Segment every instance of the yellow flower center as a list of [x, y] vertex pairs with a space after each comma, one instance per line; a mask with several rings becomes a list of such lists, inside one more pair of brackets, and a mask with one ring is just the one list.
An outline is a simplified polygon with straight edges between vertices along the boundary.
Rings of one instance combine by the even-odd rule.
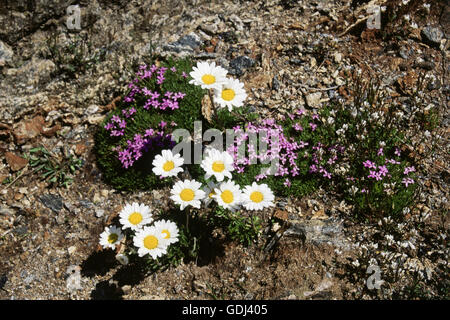
[[128, 219], [131, 224], [136, 225], [140, 223], [143, 219], [142, 215], [141, 214], [137, 212], [133, 212], [129, 217]]
[[195, 196], [195, 192], [191, 189], [188, 188], [184, 189], [183, 189], [180, 194], [180, 198], [184, 201], [191, 201], [193, 200]]
[[170, 237], [170, 232], [166, 229], [165, 229], [160, 233], [164, 234], [165, 234], [164, 240], [165, 239], [171, 238]]
[[235, 95], [235, 91], [231, 89], [225, 89], [223, 90], [222, 91], [222, 99], [226, 101], [230, 101], [234, 99]]
[[150, 250], [155, 249], [158, 245], [158, 240], [155, 236], [151, 235], [150, 235], [146, 237], [145, 236], [143, 243], [144, 241], [144, 247]]
[[163, 166], [163, 170], [167, 172], [172, 170], [173, 168], [174, 170], [174, 166], [175, 166], [173, 161], [166, 161]]
[[210, 74], [206, 74], [202, 76], [202, 80], [204, 84], [208, 85], [212, 84], [216, 82], [216, 78], [212, 75]]
[[251, 201], [256, 202], [254, 203], [258, 203], [264, 200], [262, 199], [264, 198], [262, 193], [258, 191], [255, 191], [251, 193], [250, 197]]
[[214, 162], [213, 162], [212, 166], [212, 170], [215, 172], [222, 172], [225, 168], [224, 163], [221, 161], [216, 161]]
[[113, 233], [109, 235], [107, 241], [112, 244], [113, 243], [115, 243], [118, 239], [118, 235], [114, 233]]
[[227, 190], [226, 190], [222, 192], [221, 197], [224, 202], [228, 204], [233, 202], [234, 198], [233, 193], [231, 191]]
[[213, 191], [211, 191], [208, 196], [210, 197], [208, 198], [213, 198], [214, 194], [215, 195], [217, 194]]

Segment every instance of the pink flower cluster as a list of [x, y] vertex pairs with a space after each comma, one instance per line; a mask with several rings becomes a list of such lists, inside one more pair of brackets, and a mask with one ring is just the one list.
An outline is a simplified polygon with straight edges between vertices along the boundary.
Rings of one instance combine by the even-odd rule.
[[335, 164], [338, 159], [338, 154], [344, 154], [345, 148], [341, 146], [331, 146], [327, 148], [320, 142], [312, 147], [313, 153], [311, 158], [313, 163], [310, 167], [309, 172], [312, 173], [320, 173], [324, 178], [331, 179], [332, 177], [330, 172], [326, 169], [325, 165], [331, 166]]
[[[394, 159], [385, 159], [385, 165], [378, 165], [370, 160], [366, 160], [363, 164], [364, 167], [369, 169], [369, 174], [367, 178], [375, 179], [377, 181], [381, 181], [385, 176], [391, 177], [389, 170], [386, 165], [387, 164], [399, 165], [401, 163]], [[414, 184], [414, 179], [409, 177], [405, 177], [407, 178], [403, 178], [402, 182], [407, 188], [409, 184]], [[414, 166], [410, 167], [405, 167], [403, 174], [407, 175], [412, 172], [416, 171]], [[400, 149], [396, 148], [395, 155], [401, 154], [397, 151]]]
[[[142, 65], [136, 74], [136, 78], [127, 85], [130, 90], [123, 101], [129, 103], [136, 102], [137, 97], [146, 99], [143, 107], [146, 111], [151, 107], [161, 110], [174, 110], [179, 108], [179, 102], [187, 95], [183, 92], [159, 91], [155, 91], [149, 90], [146, 86], [150, 81], [154, 81], [160, 88], [166, 79], [166, 72], [170, 69], [163, 67]], [[171, 135], [165, 132], [169, 123], [162, 121], [158, 125], [159, 130], [151, 129], [146, 129], [144, 134], [136, 133], [132, 140], [127, 140], [124, 148], [117, 146], [114, 150], [118, 152], [118, 158], [121, 162], [124, 168], [129, 168], [148, 151], [153, 148], [173, 147], [174, 143], [171, 139]], [[110, 136], [124, 136], [127, 125], [127, 121], [134, 121], [133, 115], [137, 112], [135, 105], [122, 110], [123, 119], [115, 114], [108, 123], [103, 127], [110, 132]], [[176, 73], [176, 68], [172, 67], [169, 71]], [[169, 124], [173, 127], [177, 125], [175, 122]], [[184, 71], [181, 77], [186, 78]]]
[[167, 146], [173, 147], [174, 143], [171, 139], [171, 135], [166, 134], [162, 131], [156, 131], [152, 129], [147, 129], [144, 135], [139, 134], [135, 134], [135, 135], [133, 140], [127, 140], [127, 145], [125, 149], [116, 148], [116, 151], [118, 151], [118, 157], [121, 162], [123, 167], [127, 169], [131, 166], [144, 155], [144, 153], [154, 148], [161, 148]]
[[157, 92], [153, 92], [145, 87], [141, 90], [144, 96], [149, 97], [145, 103], [143, 107], [144, 109], [148, 110], [151, 106], [157, 109], [164, 110], [169, 109], [174, 110], [179, 108], [179, 104], [178, 100], [180, 100], [184, 98], [186, 94], [181, 92], [174, 93], [170, 91], [168, 91], [162, 96], [162, 100], [159, 99], [161, 95]]
[[104, 127], [107, 131], [110, 131], [110, 136], [123, 136], [125, 131], [126, 125], [126, 121], [115, 114], [113, 117], [112, 115], [111, 121], [107, 123]]
[[[234, 166], [238, 173], [244, 172], [246, 166], [259, 161], [262, 163], [270, 163], [274, 160], [279, 159], [278, 166], [274, 176], [288, 176], [286, 175], [297, 176], [299, 173], [299, 169], [296, 163], [297, 156], [297, 151], [305, 147], [307, 143], [300, 144], [292, 138], [289, 139], [284, 135], [282, 126], [277, 124], [274, 119], [264, 119], [261, 124], [256, 125], [252, 123], [248, 123], [245, 133], [240, 126], [233, 128], [235, 133], [239, 134], [234, 145], [232, 145], [226, 150], [234, 157]], [[261, 150], [258, 155], [253, 144], [248, 144], [248, 157], [239, 157], [239, 147], [244, 143], [249, 142], [249, 134], [254, 134], [260, 138], [260, 147], [263, 142], [267, 145], [267, 150]], [[255, 179], [258, 181], [268, 176], [264, 173], [256, 176]]]
[[[125, 102], [136, 102], [135, 97], [137, 94], [141, 94], [146, 97], [148, 97], [143, 107], [144, 109], [148, 110], [151, 106], [158, 109], [165, 110], [167, 109], [174, 110], [179, 108], [179, 100], [183, 99], [186, 94], [181, 92], [175, 93], [168, 91], [161, 95], [158, 91], [153, 92], [144, 86], [142, 87], [139, 86], [141, 80], [151, 80], [153, 76], [156, 78], [156, 84], [161, 86], [164, 82], [166, 80], [165, 75], [168, 69], [167, 67], [159, 67], [153, 64], [149, 69], [147, 65], [142, 65], [136, 75], [136, 77], [128, 86], [131, 90], [124, 99]], [[173, 67], [170, 70], [175, 73], [177, 69]]]

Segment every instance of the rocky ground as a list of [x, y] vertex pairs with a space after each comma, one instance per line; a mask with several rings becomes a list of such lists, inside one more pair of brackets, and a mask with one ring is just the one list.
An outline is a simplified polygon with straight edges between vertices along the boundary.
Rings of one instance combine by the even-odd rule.
[[[0, 0], [0, 223], [0, 299], [293, 299], [448, 298], [448, 211], [449, 155], [448, 73], [450, 10], [445, 1], [402, 0], [371, 1], [386, 8], [381, 30], [366, 29], [370, 13], [366, 1], [337, 0], [333, 1], [310, 0], [222, 1], [183, 0], [175, 1], [110, 0], [78, 1], [67, 0], [13, 1]], [[429, 131], [415, 129], [414, 120], [419, 112], [405, 106], [404, 115], [414, 145], [410, 146], [420, 165], [421, 183], [417, 206], [410, 211], [406, 222], [395, 226], [386, 219], [374, 224], [354, 221], [347, 216], [348, 206], [322, 191], [301, 199], [279, 199], [277, 208], [265, 214], [265, 226], [272, 215], [280, 215], [285, 225], [273, 239], [267, 229], [257, 244], [247, 248], [234, 244], [215, 249], [206, 258], [150, 275], [129, 267], [121, 267], [110, 254], [98, 251], [98, 237], [111, 217], [119, 212], [124, 203], [134, 200], [160, 206], [165, 200], [165, 189], [129, 194], [116, 191], [104, 183], [95, 161], [93, 138], [96, 128], [123, 92], [136, 67], [152, 54], [193, 57], [198, 60], [214, 60], [246, 84], [250, 104], [264, 116], [276, 116], [295, 107], [318, 108], [337, 96], [351, 103], [352, 93], [349, 86], [347, 72], [359, 72], [366, 77], [378, 77], [394, 103], [401, 103], [416, 94], [422, 112], [437, 110], [439, 125]], [[61, 164], [70, 154], [82, 159], [82, 167], [73, 174], [73, 183], [66, 188], [45, 181], [24, 156], [40, 145], [45, 146]], [[367, 290], [365, 268], [374, 257], [387, 271], [380, 277], [390, 284], [382, 293]], [[81, 30], [68, 30], [66, 8], [72, 4], [79, 4], [81, 11]], [[383, 226], [391, 226], [401, 231], [403, 239], [393, 244]], [[390, 247], [391, 256], [379, 256], [378, 248]], [[425, 79], [423, 88], [416, 90], [422, 75]]]

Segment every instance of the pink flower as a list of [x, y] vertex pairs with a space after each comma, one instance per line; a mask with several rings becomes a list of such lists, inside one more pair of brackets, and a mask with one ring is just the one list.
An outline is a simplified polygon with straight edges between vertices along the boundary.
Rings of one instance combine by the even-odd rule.
[[376, 167], [375, 163], [371, 162], [370, 160], [365, 160], [367, 161], [363, 162], [364, 167], [371, 169], [371, 168], [376, 169]]
[[410, 166], [412, 167], [406, 167], [404, 170], [404, 174], [406, 175], [410, 173], [410, 172], [414, 172], [416, 171], [414, 166]]
[[388, 172], [388, 170], [386, 166], [384, 164], [383, 166], [379, 166], [378, 169], [379, 169], [379, 173], [384, 176], [386, 176], [386, 175]]
[[378, 157], [379, 156], [383, 155], [383, 148], [379, 148], [379, 149], [377, 153]]
[[405, 187], [408, 187], [409, 184], [414, 184], [414, 180], [411, 178], [403, 178], [402, 183], [405, 184]]

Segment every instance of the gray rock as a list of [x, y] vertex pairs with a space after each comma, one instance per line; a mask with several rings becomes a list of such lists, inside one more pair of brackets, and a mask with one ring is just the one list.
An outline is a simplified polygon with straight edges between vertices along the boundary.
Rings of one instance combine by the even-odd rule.
[[272, 89], [276, 91], [278, 91], [280, 88], [280, 82], [278, 80], [277, 76], [274, 76], [272, 80]]
[[25, 235], [28, 231], [27, 227], [25, 226], [19, 226], [21, 227], [16, 227], [13, 231], [16, 235], [21, 236]]
[[9, 43], [12, 44], [34, 31], [51, 19], [57, 19], [66, 15], [66, 11], [67, 7], [74, 3], [74, 0], [17, 0], [13, 1], [0, 1], [2, 9], [0, 12], [0, 24], [3, 28], [0, 28], [0, 38]]
[[195, 49], [199, 48], [202, 44], [202, 42], [199, 36], [193, 33], [184, 36], [180, 38], [176, 41], [169, 44], [163, 46], [162, 49], [167, 52], [171, 52], [176, 53], [180, 55], [188, 55], [193, 53]]
[[183, 46], [183, 47], [187, 46], [191, 48], [191, 49], [195, 49], [199, 47], [202, 43], [201, 39], [195, 34], [193, 33], [191, 33], [180, 38], [180, 39], [173, 43], [174, 45], [179, 46]]
[[289, 60], [289, 63], [295, 65], [301, 65], [305, 62], [303, 60], [295, 58], [293, 58]]
[[63, 208], [63, 199], [59, 195], [49, 194], [48, 195], [44, 195], [40, 196], [40, 200], [43, 204], [45, 206], [53, 211], [57, 213]]
[[410, 55], [412, 50], [408, 50], [407, 48], [403, 47], [402, 46], [399, 50], [399, 56], [404, 59], [408, 59]]
[[230, 74], [233, 75], [238, 76], [238, 77], [242, 76], [247, 69], [252, 67], [254, 66], [256, 62], [251, 58], [247, 56], [240, 56], [230, 61], [229, 70]]
[[6, 65], [8, 65], [12, 60], [14, 53], [11, 47], [1, 41], [0, 42], [0, 67]]
[[441, 82], [437, 79], [433, 79], [435, 80], [431, 81], [427, 84], [427, 88], [429, 91], [436, 90], [441, 88]]
[[428, 26], [423, 29], [422, 29], [421, 33], [424, 41], [429, 43], [430, 44], [439, 46], [442, 39], [443, 39], [444, 35], [441, 29], [434, 27]]
[[80, 205], [85, 208], [91, 208], [93, 205], [93, 203], [87, 200], [80, 200]]
[[343, 229], [342, 221], [333, 219], [329, 219], [325, 220], [297, 220], [291, 221], [291, 227], [285, 231], [284, 236], [298, 236], [308, 242], [315, 244], [330, 244], [337, 247], [344, 248], [349, 248], [349, 245], [345, 237]]
[[239, 31], [243, 31], [244, 27], [244, 23], [242, 21], [237, 15], [233, 14], [229, 17], [229, 19], [232, 23], [235, 29]]

